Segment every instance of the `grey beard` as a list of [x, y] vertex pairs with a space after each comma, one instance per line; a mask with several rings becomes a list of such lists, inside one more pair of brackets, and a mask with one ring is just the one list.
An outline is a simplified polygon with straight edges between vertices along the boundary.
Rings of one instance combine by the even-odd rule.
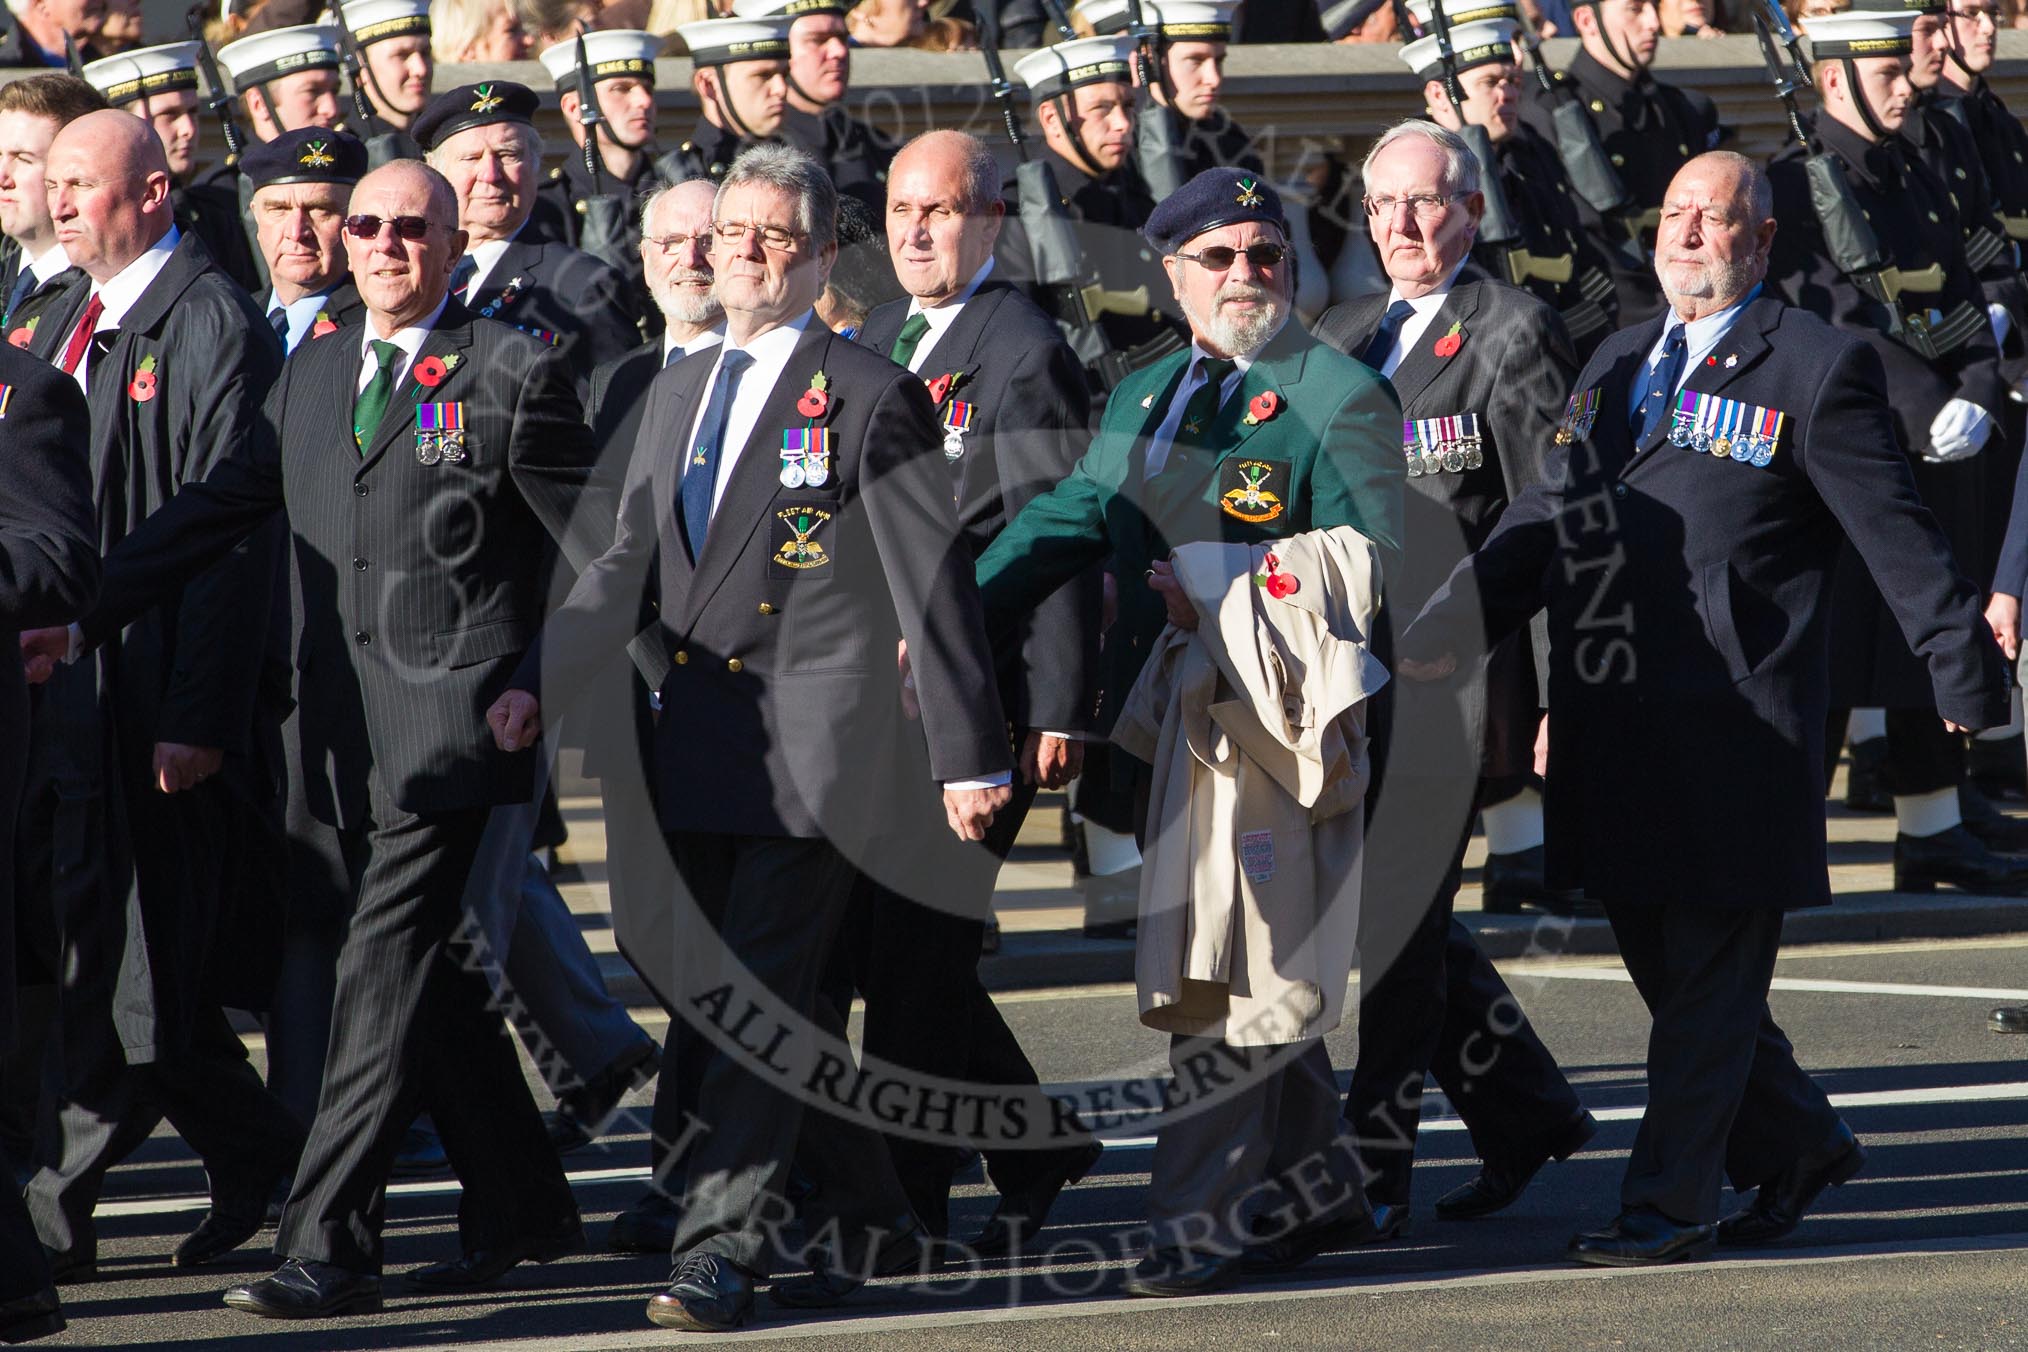
[[665, 283], [651, 283], [649, 288], [658, 308], [668, 321], [690, 325], [700, 325], [716, 322], [723, 314], [722, 308], [714, 293], [708, 290], [700, 294], [677, 287], [673, 281]]
[[1251, 293], [1267, 300], [1267, 307], [1243, 319], [1228, 319], [1218, 307], [1219, 300], [1232, 298], [1222, 289], [1213, 300], [1213, 313], [1208, 316], [1197, 312], [1187, 301], [1183, 307], [1194, 328], [1209, 338], [1211, 344], [1229, 355], [1237, 356], [1257, 350], [1278, 332], [1285, 322], [1289, 312], [1288, 302], [1264, 288], [1250, 288]]

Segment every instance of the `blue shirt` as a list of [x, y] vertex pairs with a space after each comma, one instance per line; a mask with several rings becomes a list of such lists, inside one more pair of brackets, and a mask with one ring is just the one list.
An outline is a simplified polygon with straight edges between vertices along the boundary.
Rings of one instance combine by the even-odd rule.
[[[285, 307], [287, 330], [284, 336], [285, 353], [292, 354], [309, 333], [315, 322], [318, 314], [328, 303], [331, 292], [303, 296]], [[274, 301], [272, 291], [263, 314], [271, 313]]]
[[1760, 294], [1761, 287], [1757, 285], [1740, 300], [1730, 307], [1686, 324], [1671, 310], [1667, 312], [1665, 324], [1638, 371], [1628, 393], [1628, 408], [1638, 408], [1647, 391], [1650, 379], [1660, 360], [1663, 347], [1673, 328], [1685, 329], [1685, 362], [1682, 373], [1670, 395], [1672, 403], [1689, 376], [1716, 348], [1746, 305]]

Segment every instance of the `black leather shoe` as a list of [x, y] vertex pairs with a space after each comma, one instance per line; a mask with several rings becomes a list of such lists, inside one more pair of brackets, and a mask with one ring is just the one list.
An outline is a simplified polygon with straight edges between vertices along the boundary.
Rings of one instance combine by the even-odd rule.
[[26, 1342], [64, 1331], [66, 1322], [61, 1311], [58, 1295], [53, 1286], [42, 1291], [0, 1303], [0, 1343], [15, 1344]]
[[1585, 898], [1580, 892], [1550, 888], [1546, 882], [1544, 847], [1536, 846], [1518, 852], [1488, 855], [1481, 873], [1482, 892], [1481, 909], [1489, 914], [1520, 914], [1526, 907], [1533, 907], [1546, 913], [1569, 917], [1604, 915], [1602, 906]]
[[58, 1286], [96, 1282], [97, 1276], [95, 1249], [82, 1247], [65, 1251], [45, 1250], [51, 1273], [52, 1283]]
[[1894, 891], [1928, 895], [1941, 883], [1977, 895], [2002, 896], [2028, 896], [2028, 859], [1993, 852], [1962, 824], [1931, 836], [1918, 837], [1896, 834], [1893, 853]]
[[1301, 1226], [1283, 1235], [1250, 1246], [1241, 1254], [1240, 1270], [1252, 1274], [1282, 1273], [1303, 1265], [1324, 1252], [1389, 1241], [1407, 1234], [1411, 1212], [1407, 1205], [1377, 1204], [1370, 1211], [1360, 1210], [1349, 1215]]
[[631, 1207], [615, 1216], [606, 1234], [606, 1248], [611, 1253], [653, 1253], [667, 1255], [672, 1251], [676, 1227], [676, 1213], [672, 1203], [655, 1193], [649, 1193]]
[[670, 1285], [647, 1302], [647, 1317], [652, 1323], [665, 1328], [703, 1332], [734, 1331], [749, 1319], [754, 1305], [753, 1276], [729, 1260], [714, 1254], [690, 1254], [673, 1271]]
[[204, 1220], [178, 1246], [171, 1257], [175, 1267], [194, 1267], [206, 1264], [238, 1248], [260, 1232], [266, 1209], [265, 1189], [236, 1198], [216, 1197]]
[[283, 1319], [309, 1319], [379, 1312], [382, 1308], [381, 1284], [378, 1275], [356, 1273], [331, 1264], [290, 1258], [272, 1276], [228, 1290], [223, 1297], [225, 1305], [264, 1317]]
[[541, 1115], [545, 1132], [550, 1144], [559, 1155], [570, 1154], [591, 1144], [595, 1138], [593, 1133], [572, 1116], [560, 1110], [545, 1110]]
[[544, 1263], [582, 1251], [586, 1246], [584, 1233], [578, 1218], [572, 1217], [567, 1224], [545, 1237], [520, 1239], [467, 1253], [457, 1260], [432, 1264], [412, 1270], [405, 1275], [406, 1283], [416, 1288], [432, 1291], [460, 1291], [489, 1287], [515, 1266], [523, 1262]]
[[409, 1126], [392, 1167], [393, 1175], [403, 1177], [436, 1173], [448, 1168], [448, 1157], [433, 1126], [419, 1123]]
[[1979, 789], [1968, 781], [1957, 787], [1961, 814], [1965, 828], [1990, 850], [2002, 853], [2019, 853], [2028, 850], [2028, 819], [2012, 817], [2002, 811]]
[[1998, 1033], [2028, 1033], [2028, 1005], [1994, 1007], [1989, 1013], [1988, 1026], [1990, 1031]]
[[1966, 761], [1968, 778], [1991, 800], [2028, 796], [2028, 759], [2024, 759], [2023, 738], [2018, 734], [1994, 741], [1975, 737], [1969, 744]]
[[1240, 1273], [1242, 1258], [1238, 1255], [1222, 1255], [1170, 1248], [1151, 1249], [1127, 1276], [1123, 1289], [1128, 1295], [1161, 1298], [1197, 1295], [1217, 1290], [1227, 1285]]
[[1507, 1162], [1486, 1162], [1472, 1179], [1442, 1196], [1434, 1207], [1439, 1218], [1449, 1220], [1472, 1219], [1496, 1213], [1514, 1202], [1539, 1170], [1552, 1159], [1561, 1162], [1588, 1143], [1597, 1131], [1597, 1121], [1587, 1110], [1543, 1146]]
[[[824, 1265], [810, 1274], [774, 1283], [769, 1294], [774, 1303], [790, 1308], [811, 1309], [835, 1307], [865, 1282], [860, 1272], [845, 1273]], [[926, 1271], [935, 1260], [937, 1246], [921, 1225], [911, 1219], [907, 1226], [885, 1240], [873, 1256], [867, 1277], [885, 1277]]]
[[1645, 1207], [1622, 1212], [1606, 1230], [1578, 1234], [1570, 1242], [1566, 1253], [1573, 1261], [1602, 1266], [1630, 1267], [1662, 1265], [1705, 1256], [1715, 1244], [1715, 1227], [1709, 1224], [1685, 1225]]
[[1100, 1142], [1092, 1141], [1060, 1152], [1060, 1164], [1027, 1187], [1003, 1194], [993, 1213], [967, 1247], [980, 1257], [999, 1257], [1026, 1249], [1044, 1227], [1049, 1212], [1063, 1189], [1082, 1180], [1104, 1155]]
[[1892, 797], [1887, 788], [1886, 775], [1887, 750], [1885, 737], [1876, 737], [1851, 744], [1849, 748], [1850, 760], [1844, 804], [1849, 811], [1868, 813], [1889, 813], [1893, 811]]
[[1769, 1244], [1790, 1235], [1826, 1187], [1841, 1186], [1860, 1171], [1866, 1161], [1865, 1152], [1848, 1127], [1841, 1123], [1837, 1137], [1827, 1148], [1800, 1159], [1758, 1188], [1751, 1205], [1718, 1223], [1718, 1240], [1727, 1245], [1748, 1246]]

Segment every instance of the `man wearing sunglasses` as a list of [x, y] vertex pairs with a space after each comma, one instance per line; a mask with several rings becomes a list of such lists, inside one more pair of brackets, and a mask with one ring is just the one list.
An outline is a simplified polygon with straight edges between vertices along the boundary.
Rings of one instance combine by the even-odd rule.
[[532, 122], [539, 100], [529, 88], [505, 80], [456, 87], [432, 100], [412, 129], [431, 166], [451, 181], [459, 200], [460, 226], [469, 243], [452, 276], [452, 295], [477, 316], [510, 324], [560, 350], [575, 374], [582, 394], [596, 365], [622, 356], [642, 340], [637, 308], [625, 279], [608, 264], [553, 239], [544, 239], [529, 223], [535, 205], [543, 141]]
[[[984, 552], [976, 567], [992, 633], [1008, 632], [1062, 586], [1110, 556], [1120, 579], [1119, 614], [1102, 651], [1099, 727], [1110, 728], [1167, 622], [1194, 628], [1197, 613], [1180, 591], [1168, 558], [1175, 545], [1202, 540], [1255, 544], [1342, 524], [1378, 543], [1390, 574], [1403, 537], [1399, 405], [1378, 375], [1312, 338], [1292, 317], [1291, 257], [1280, 198], [1268, 184], [1240, 170], [1216, 169], [1199, 174], [1157, 209], [1146, 229], [1194, 337], [1190, 348], [1134, 374], [1114, 391], [1090, 448], [1068, 476], [1026, 506]], [[1266, 1270], [1294, 1266], [1329, 1243], [1375, 1238], [1400, 1222], [1369, 1215], [1348, 1148], [1335, 1146], [1340, 1118], [1335, 1082], [1320, 1040], [1313, 1038], [1182, 1120], [1164, 1123], [1149, 1192], [1152, 1249], [1128, 1281], [1134, 1294], [1166, 1296], [1198, 1293], [1232, 1280], [1253, 1237], [1238, 1228], [1244, 1194], [1269, 1182], [1265, 1161], [1319, 1156], [1330, 1179], [1314, 1182], [1315, 1205], [1292, 1210], [1301, 1223], [1252, 1260]], [[1244, 1066], [1259, 1049], [1179, 1036], [1171, 1050], [1181, 1076], [1190, 1055], [1224, 1057]], [[1146, 804], [1150, 770], [1135, 761], [1137, 800]]]
[[[1359, 1136], [1372, 1200], [1406, 1215], [1423, 1083], [1432, 1069], [1486, 1160], [1478, 1177], [1437, 1202], [1439, 1217], [1486, 1215], [1509, 1204], [1548, 1159], [1568, 1156], [1596, 1127], [1469, 932], [1451, 916], [1474, 815], [1483, 819], [1490, 852], [1483, 871], [1485, 910], [1517, 913], [1525, 903], [1568, 916], [1580, 904], [1544, 884], [1542, 806], [1533, 755], [1546, 691], [1546, 645], [1540, 636], [1515, 635], [1491, 650], [1463, 698], [1403, 683], [1392, 691], [1391, 724], [1375, 736], [1393, 750], [1368, 800], [1375, 829], [1368, 837], [1362, 915], [1359, 1047], [1344, 1113]], [[1461, 137], [1431, 123], [1411, 120], [1381, 136], [1362, 169], [1370, 234], [1392, 283], [1391, 291], [1334, 307], [1317, 323], [1317, 336], [1388, 377], [1402, 403], [1408, 515], [1403, 565], [1387, 582], [1389, 606], [1397, 619], [1413, 616], [1465, 555], [1488, 535], [1509, 503], [1538, 480], [1540, 459], [1577, 368], [1570, 341], [1553, 309], [1523, 290], [1498, 284], [1470, 259], [1480, 213], [1479, 165]]]
[[439, 1288], [484, 1285], [518, 1262], [550, 1258], [582, 1244], [577, 1210], [482, 973], [502, 957], [488, 951], [461, 900], [493, 808], [531, 800], [533, 762], [499, 755], [482, 726], [483, 705], [534, 635], [546, 590], [550, 539], [563, 539], [593, 457], [565, 361], [548, 345], [473, 315], [448, 296], [450, 273], [464, 246], [451, 186], [425, 165], [399, 160], [370, 173], [354, 189], [345, 240], [367, 321], [308, 344], [290, 361], [261, 411], [246, 415], [247, 441], [107, 559], [112, 583], [83, 627], [87, 641], [113, 634], [234, 546], [232, 542], [285, 508], [303, 588], [296, 700], [318, 716], [298, 726], [312, 812], [338, 830], [353, 872], [353, 911], [339, 963], [323, 1095], [276, 1241], [280, 1270], [226, 1293], [227, 1304], [266, 1317], [311, 1318], [380, 1308], [382, 1192], [403, 1132], [418, 1109], [430, 1111], [464, 1187], [459, 1213], [463, 1258], [415, 1273], [418, 1282]]

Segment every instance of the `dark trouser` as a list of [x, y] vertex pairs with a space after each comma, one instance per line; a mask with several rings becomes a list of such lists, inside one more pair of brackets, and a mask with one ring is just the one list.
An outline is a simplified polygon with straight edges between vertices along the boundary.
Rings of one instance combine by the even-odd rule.
[[[1419, 908], [1401, 902], [1427, 886], [1429, 840], [1404, 840], [1400, 832], [1369, 829], [1360, 930], [1361, 967], [1357, 1057], [1344, 1107], [1368, 1173], [1367, 1194], [1375, 1204], [1407, 1204], [1426, 1073], [1433, 1076], [1465, 1123], [1480, 1158], [1495, 1165], [1538, 1157], [1547, 1141], [1583, 1112], [1582, 1104], [1500, 976], [1453, 913], [1470, 815], [1428, 904]], [[1424, 785], [1399, 770], [1387, 780], [1387, 793], [1420, 802]]]
[[1795, 1062], [1792, 1046], [1770, 1015], [1767, 1002], [1784, 915], [1776, 910], [1608, 903], [1607, 912], [1627, 969], [1652, 1015], [1647, 1067], [1648, 1100], [1622, 1186], [1623, 1208], [1649, 1207], [1681, 1223], [1715, 1223], [1726, 1177], [1740, 1192], [1756, 1187], [1834, 1137], [1840, 1120], [1821, 1090]]
[[24, 1298], [40, 1292], [50, 1285], [50, 1273], [47, 1258], [21, 1195], [8, 1179], [0, 1179], [0, 1303]]
[[[1035, 786], [1016, 784], [1010, 804], [998, 814], [964, 873], [951, 875], [948, 892], [934, 906], [918, 902], [860, 874], [826, 993], [841, 1012], [849, 1008], [849, 992], [837, 975], [846, 971], [865, 999], [864, 1053], [920, 1074], [986, 1086], [1035, 1087], [1038, 1075], [977, 975], [983, 935], [1000, 866], [1010, 851], [1036, 795]], [[947, 1145], [890, 1135], [886, 1140], [912, 1207], [932, 1233], [947, 1234], [949, 1195], [956, 1153]], [[1001, 1193], [1019, 1191], [1060, 1166], [1061, 1151], [1003, 1148], [983, 1152], [992, 1182]]]
[[1947, 730], [1935, 709], [1894, 709], [1885, 711], [1887, 751], [1886, 772], [1889, 791], [1896, 796], [1913, 796], [1956, 787], [1964, 778], [1965, 746], [1964, 735]]
[[214, 1200], [264, 1191], [291, 1167], [302, 1144], [303, 1129], [267, 1091], [220, 1006], [192, 991], [157, 1004], [153, 1060], [131, 1064], [116, 1018], [122, 969], [139, 937], [129, 933], [125, 892], [109, 878], [102, 796], [61, 791], [47, 780], [37, 785], [24, 805], [19, 838], [37, 842], [23, 894], [34, 905], [54, 905], [61, 933], [55, 1031], [56, 1108], [44, 1116], [35, 1175], [27, 1187], [27, 1203], [43, 1242], [57, 1251], [95, 1251], [93, 1216], [107, 1172], [138, 1148], [165, 1117], [204, 1163]]
[[430, 1111], [463, 1189], [459, 1213], [460, 1240], [466, 1252], [560, 1229], [575, 1213], [575, 1204], [483, 975], [462, 963], [471, 938], [461, 899], [489, 813], [482, 808], [420, 817], [397, 808], [375, 779], [356, 906], [339, 960], [329, 1053], [317, 1113], [275, 1245], [281, 1256], [328, 1262], [358, 1272], [379, 1271], [387, 1178], [405, 1130], [419, 1111]]
[[[800, 1145], [809, 1173], [825, 1182], [804, 1215], [813, 1235], [835, 1221], [843, 1246], [832, 1258], [845, 1271], [863, 1270], [864, 1251], [880, 1228], [889, 1233], [908, 1223], [907, 1203], [879, 1135], [857, 1123], [829, 1117], [806, 1122], [804, 1099], [749, 1069], [749, 1056], [729, 1054], [699, 1031], [694, 1020], [709, 1016], [699, 988], [684, 991], [670, 1050], [679, 1069], [679, 1113], [695, 1113], [710, 1129], [692, 1137], [672, 1167], [682, 1171], [685, 1190], [672, 1253], [679, 1260], [693, 1253], [716, 1255], [763, 1276], [794, 1255], [782, 1252], [775, 1234], [792, 1213], [783, 1188]], [[668, 840], [681, 881], [716, 934], [720, 954], [690, 966], [699, 981], [715, 987], [731, 982], [724, 1018], [737, 1019], [747, 1004], [743, 984], [754, 981], [786, 1005], [788, 1019], [804, 1019], [843, 1043], [844, 1021], [817, 991], [856, 876], [850, 862], [825, 840], [676, 832]], [[763, 1026], [747, 1031], [742, 1042], [762, 1047], [770, 1035]]]

